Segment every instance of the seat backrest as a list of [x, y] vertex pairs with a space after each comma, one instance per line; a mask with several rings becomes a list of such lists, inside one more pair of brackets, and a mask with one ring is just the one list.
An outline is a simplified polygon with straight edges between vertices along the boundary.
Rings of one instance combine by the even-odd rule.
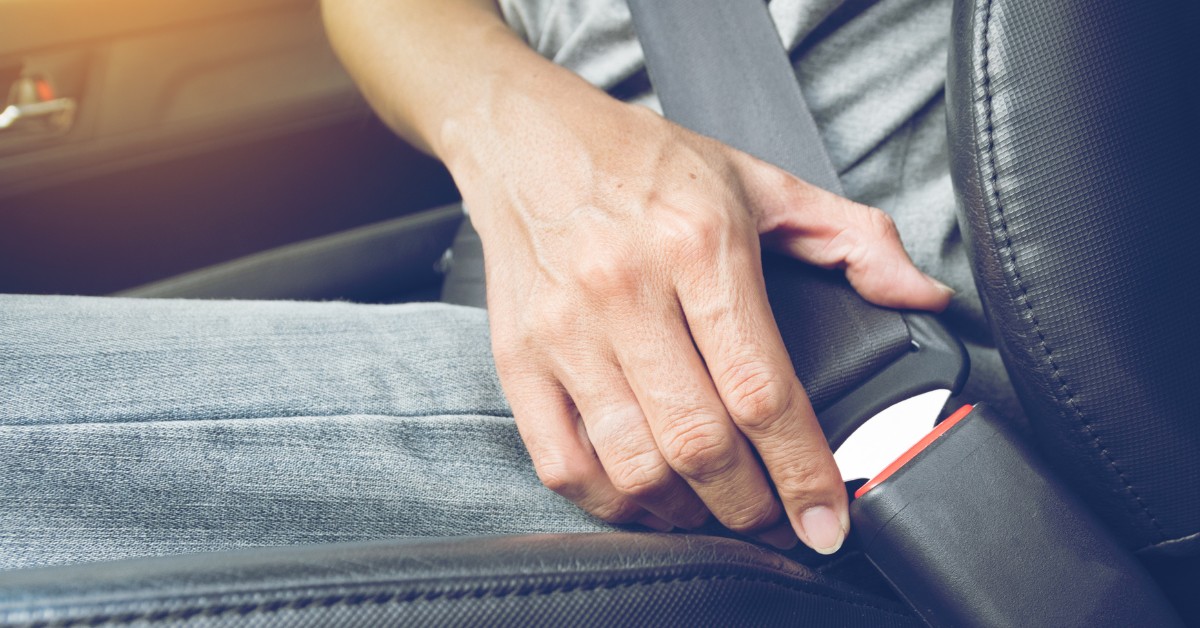
[[1200, 173], [1196, 150], [1195, 47], [1191, 42], [1196, 12], [1189, 2], [1097, 2], [1090, 0], [956, 0], [948, 93], [952, 166], [964, 233], [972, 252], [975, 277], [1003, 357], [1044, 452], [1130, 548], [1147, 555], [1196, 556], [1200, 551], [1200, 384], [1200, 344], [1193, 323], [1200, 314], [1200, 214], [1195, 192]]

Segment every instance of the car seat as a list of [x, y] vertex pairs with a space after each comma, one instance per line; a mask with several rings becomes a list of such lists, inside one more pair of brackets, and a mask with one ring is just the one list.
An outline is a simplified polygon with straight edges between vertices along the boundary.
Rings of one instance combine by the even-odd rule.
[[[1195, 149], [1197, 9], [1191, 4], [1020, 0], [956, 0], [947, 90], [953, 178], [976, 280], [996, 339], [1044, 458], [1128, 551], [1142, 563], [1185, 621], [1200, 622], [1194, 586], [1200, 579], [1200, 420], [1190, 395], [1200, 382], [1199, 345], [1189, 326], [1200, 300], [1200, 260], [1193, 245], [1200, 223], [1191, 195], [1199, 169]], [[878, 577], [850, 555], [819, 564], [803, 553], [792, 559], [742, 541], [694, 535], [620, 533], [380, 541], [362, 544], [278, 548], [13, 571], [0, 574], [0, 623], [85, 624], [150, 624], [185, 620], [207, 625], [431, 623], [438, 624], [754, 624], [787, 622], [847, 626], [920, 625], [922, 616], [887, 592]], [[1043, 600], [1025, 600], [1031, 610], [1053, 603], [1060, 591], [1046, 589]], [[1004, 561], [1007, 539], [1001, 533], [992, 560]]]

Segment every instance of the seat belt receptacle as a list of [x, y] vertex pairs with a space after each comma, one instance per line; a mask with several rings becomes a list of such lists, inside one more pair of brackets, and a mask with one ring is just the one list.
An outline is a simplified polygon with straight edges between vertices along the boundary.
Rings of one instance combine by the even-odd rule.
[[1177, 626], [1181, 621], [1146, 571], [1042, 460], [985, 404], [964, 407], [863, 488], [851, 505], [852, 527], [866, 556], [931, 626]]

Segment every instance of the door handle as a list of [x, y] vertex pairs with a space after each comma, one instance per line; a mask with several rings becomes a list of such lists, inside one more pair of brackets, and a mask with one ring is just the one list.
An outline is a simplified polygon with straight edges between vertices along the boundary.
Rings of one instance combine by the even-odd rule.
[[59, 132], [64, 131], [70, 126], [76, 107], [76, 102], [71, 98], [57, 98], [51, 100], [40, 102], [10, 105], [0, 112], [0, 132], [10, 132], [18, 129], [29, 123], [41, 121], [45, 126], [47, 132]]

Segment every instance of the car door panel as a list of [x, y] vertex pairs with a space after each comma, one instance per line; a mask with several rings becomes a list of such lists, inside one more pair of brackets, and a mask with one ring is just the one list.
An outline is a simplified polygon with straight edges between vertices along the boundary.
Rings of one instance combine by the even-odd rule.
[[432, 207], [454, 199], [456, 193], [444, 169], [400, 141], [376, 121], [326, 43], [316, 3], [311, 0], [208, 0], [198, 3], [133, 0], [0, 0], [0, 76], [35, 78], [49, 85], [55, 98], [71, 98], [77, 106], [70, 130], [52, 133], [31, 126], [0, 131], [0, 291], [104, 294], [293, 242]]

